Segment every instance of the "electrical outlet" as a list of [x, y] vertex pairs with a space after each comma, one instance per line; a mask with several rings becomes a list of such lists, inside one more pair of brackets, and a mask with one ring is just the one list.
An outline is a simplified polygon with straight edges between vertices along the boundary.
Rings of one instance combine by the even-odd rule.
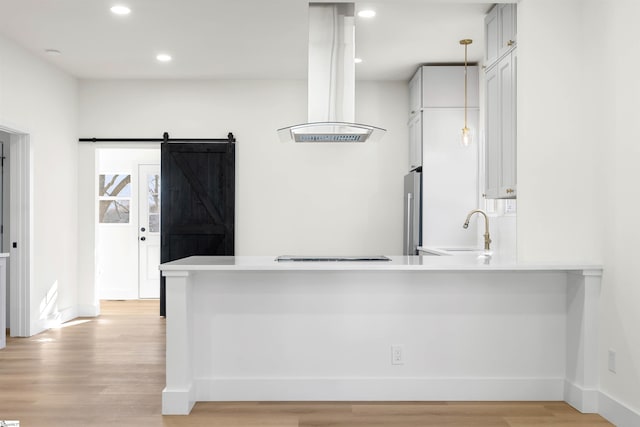
[[394, 365], [403, 365], [404, 363], [404, 350], [403, 345], [392, 345], [391, 348], [391, 363]]
[[608, 370], [612, 372], [612, 373], [616, 373], [616, 354], [615, 350], [611, 349], [609, 349], [608, 354]]

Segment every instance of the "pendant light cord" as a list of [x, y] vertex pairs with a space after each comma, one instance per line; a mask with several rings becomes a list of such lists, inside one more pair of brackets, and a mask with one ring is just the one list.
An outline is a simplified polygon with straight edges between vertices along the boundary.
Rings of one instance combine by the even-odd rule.
[[464, 82], [464, 128], [467, 129], [467, 50], [468, 44], [465, 44], [465, 60], [464, 77], [465, 81]]
[[471, 39], [464, 39], [460, 40], [460, 44], [464, 46], [464, 103], [464, 127], [463, 131], [464, 133], [468, 132], [467, 123], [467, 115], [468, 103], [467, 99], [468, 95], [468, 45], [474, 41]]

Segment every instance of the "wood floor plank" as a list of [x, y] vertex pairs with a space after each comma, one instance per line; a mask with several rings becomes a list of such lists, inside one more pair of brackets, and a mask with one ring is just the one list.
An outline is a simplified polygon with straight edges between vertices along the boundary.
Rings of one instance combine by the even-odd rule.
[[58, 426], [73, 427], [133, 426], [138, 427], [251, 427], [255, 426], [282, 427], [347, 427], [372, 426], [415, 427], [419, 426], [464, 427], [516, 427], [545, 426], [565, 427], [582, 426], [602, 427], [611, 425], [597, 415], [580, 413], [563, 402], [198, 402], [189, 416], [161, 416], [161, 394], [165, 381], [165, 320], [158, 316], [159, 301], [136, 301], [103, 301], [99, 318], [77, 319], [64, 325], [29, 338], [7, 338], [7, 348], [0, 351], [0, 419], [20, 420], [22, 425], [32, 427]]

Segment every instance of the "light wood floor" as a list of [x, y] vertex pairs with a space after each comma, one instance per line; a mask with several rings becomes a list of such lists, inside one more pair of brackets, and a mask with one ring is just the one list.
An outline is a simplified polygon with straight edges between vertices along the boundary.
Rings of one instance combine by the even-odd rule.
[[611, 426], [599, 416], [581, 414], [563, 402], [489, 402], [485, 403], [431, 402], [374, 403], [362, 402], [272, 403], [198, 403], [190, 416], [161, 416], [161, 391], [164, 386], [164, 319], [158, 317], [158, 301], [104, 301], [102, 305], [102, 315], [95, 319], [78, 319], [58, 329], [51, 330], [30, 338], [8, 339], [7, 348], [0, 351], [0, 419], [20, 420], [23, 427], [78, 426], [284, 426], [403, 426], [557, 426]]

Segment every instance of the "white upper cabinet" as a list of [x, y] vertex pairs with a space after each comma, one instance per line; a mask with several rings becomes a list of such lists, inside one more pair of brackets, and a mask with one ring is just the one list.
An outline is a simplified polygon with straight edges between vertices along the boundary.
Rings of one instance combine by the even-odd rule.
[[499, 5], [495, 5], [486, 16], [484, 25], [485, 41], [485, 66], [492, 64], [498, 59], [499, 43], [498, 25], [499, 27], [498, 13]]
[[419, 112], [422, 106], [422, 78], [420, 70], [417, 71], [409, 82], [409, 112], [410, 118]]
[[492, 67], [486, 72], [485, 79], [485, 165], [485, 198], [495, 199], [499, 197], [499, 189], [501, 185], [501, 147], [500, 136], [501, 132], [500, 125], [500, 91], [497, 67]]
[[408, 129], [409, 133], [408, 162], [408, 170], [412, 171], [422, 166], [422, 101], [423, 97], [422, 84], [422, 72], [420, 66], [409, 82], [409, 116]]
[[[409, 170], [413, 170], [422, 165], [423, 159], [423, 112], [428, 109], [462, 109], [465, 105], [464, 89], [465, 71], [463, 66], [446, 66], [434, 65], [432, 66], [420, 66], [409, 83]], [[479, 68], [474, 65], [467, 67], [468, 88], [467, 93], [468, 108], [477, 110], [479, 106]], [[471, 130], [477, 133], [477, 128]], [[460, 129], [464, 126], [461, 122]]]
[[[432, 66], [420, 66], [409, 83], [409, 111], [411, 117], [425, 108], [459, 108], [464, 107], [464, 67], [458, 66], [443, 66], [436, 65]], [[478, 84], [469, 84], [467, 97], [469, 108], [479, 108]], [[468, 66], [468, 82], [478, 82], [478, 66]]]
[[507, 198], [515, 198], [517, 187], [516, 165], [517, 161], [516, 152], [517, 147], [516, 140], [516, 88], [517, 66], [517, 51], [515, 48], [512, 52], [499, 62], [500, 86], [501, 103], [503, 107], [501, 113], [501, 147], [502, 165], [500, 169], [501, 174], [500, 197]]
[[515, 41], [516, 26], [515, 17], [517, 7], [513, 4], [495, 5], [485, 19], [485, 26], [487, 45], [486, 53], [485, 100], [485, 197], [490, 199], [503, 198], [515, 198], [517, 193], [517, 176], [516, 165], [517, 161], [516, 120], [517, 52]]
[[499, 10], [498, 16], [500, 21], [499, 32], [499, 48], [498, 55], [499, 57], [507, 53], [510, 49], [515, 47], [516, 43], [517, 28], [516, 13], [517, 4], [501, 4], [498, 6]]
[[[464, 107], [464, 67], [460, 66], [422, 66], [422, 108], [457, 108]], [[468, 84], [468, 108], [478, 108], [478, 84]], [[478, 82], [478, 66], [468, 66], [468, 82]]]
[[422, 165], [422, 116], [422, 112], [418, 110], [418, 113], [413, 115], [409, 122], [409, 171], [414, 170]]
[[516, 18], [517, 8], [516, 4], [496, 4], [485, 17], [485, 66], [490, 67], [500, 58], [506, 54], [517, 45], [517, 20]]

